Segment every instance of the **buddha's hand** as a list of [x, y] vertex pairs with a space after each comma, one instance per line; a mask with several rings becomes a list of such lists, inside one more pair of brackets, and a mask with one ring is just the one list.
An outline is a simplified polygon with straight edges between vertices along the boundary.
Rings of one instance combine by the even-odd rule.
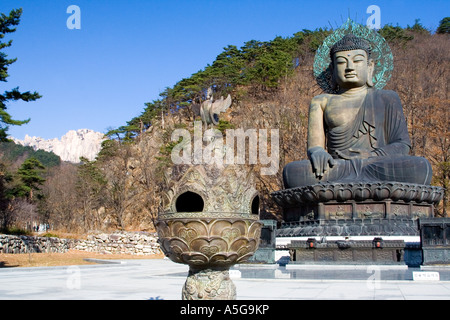
[[336, 162], [329, 153], [325, 151], [322, 147], [313, 147], [309, 149], [308, 150], [308, 154], [314, 171], [317, 178], [322, 178], [324, 174], [329, 168], [334, 166]]
[[338, 156], [343, 159], [348, 160], [355, 158], [366, 159], [375, 156], [376, 154], [366, 149], [353, 148], [349, 148], [348, 150], [349, 154], [343, 152], [338, 150], [335, 151]]

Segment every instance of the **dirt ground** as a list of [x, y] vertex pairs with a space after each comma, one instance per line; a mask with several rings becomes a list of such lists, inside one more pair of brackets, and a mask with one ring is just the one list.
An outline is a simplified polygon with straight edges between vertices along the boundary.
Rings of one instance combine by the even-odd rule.
[[74, 250], [70, 250], [65, 253], [29, 253], [21, 254], [0, 254], [0, 268], [7, 267], [32, 267], [55, 266], [79, 265], [92, 264], [96, 264], [93, 262], [85, 261], [86, 258], [103, 259], [160, 259], [164, 258], [164, 254], [148, 255], [115, 254], [105, 254]]

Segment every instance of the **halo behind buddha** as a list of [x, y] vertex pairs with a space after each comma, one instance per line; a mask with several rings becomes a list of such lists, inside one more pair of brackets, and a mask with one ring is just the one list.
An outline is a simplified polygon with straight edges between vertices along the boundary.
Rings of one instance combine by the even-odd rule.
[[343, 39], [347, 35], [352, 35], [364, 39], [369, 44], [370, 50], [370, 58], [375, 61], [373, 76], [374, 89], [382, 89], [390, 79], [393, 69], [393, 56], [389, 46], [383, 37], [374, 30], [348, 19], [341, 27], [326, 37], [323, 43], [318, 49], [315, 56], [313, 72], [317, 82], [322, 89], [328, 93], [335, 93], [335, 87], [332, 82], [332, 67], [330, 54], [331, 50], [335, 44]]

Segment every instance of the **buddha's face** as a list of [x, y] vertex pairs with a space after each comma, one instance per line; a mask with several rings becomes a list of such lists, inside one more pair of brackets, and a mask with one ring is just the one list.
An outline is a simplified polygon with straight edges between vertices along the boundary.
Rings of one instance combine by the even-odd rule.
[[371, 83], [373, 65], [373, 61], [368, 59], [366, 51], [359, 49], [355, 50], [341, 51], [335, 53], [333, 59], [334, 71], [334, 79], [341, 89], [350, 89], [365, 86]]

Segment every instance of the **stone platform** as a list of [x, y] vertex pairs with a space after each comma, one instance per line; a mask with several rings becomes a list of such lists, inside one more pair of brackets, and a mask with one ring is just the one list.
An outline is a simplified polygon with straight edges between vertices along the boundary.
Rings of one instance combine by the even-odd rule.
[[282, 223], [276, 234], [279, 237], [325, 237], [336, 236], [340, 237], [361, 236], [419, 236], [419, 231], [417, 225], [417, 221], [412, 219], [338, 219], [334, 220], [320, 220]]
[[359, 219], [376, 218], [380, 219], [399, 218], [408, 218], [413, 219], [433, 216], [433, 205], [437, 204], [443, 197], [443, 189], [435, 186], [389, 182], [362, 182], [360, 183], [325, 183], [282, 190], [272, 193], [272, 197], [283, 209], [285, 222], [312, 220]]
[[416, 221], [419, 218], [429, 218], [433, 217], [434, 206], [443, 198], [443, 189], [435, 186], [389, 182], [360, 182], [356, 183], [325, 183], [282, 190], [272, 193], [273, 198], [283, 209], [284, 221], [276, 236], [328, 236], [395, 235], [418, 236], [419, 232]]
[[288, 246], [291, 263], [312, 264], [319, 263], [324, 264], [328, 263], [337, 264], [404, 264], [403, 254], [405, 245], [404, 240], [384, 240], [381, 238], [374, 238], [372, 241], [368, 240], [361, 240], [355, 241], [351, 240], [335, 241], [322, 243], [313, 238], [303, 241], [292, 241]]

